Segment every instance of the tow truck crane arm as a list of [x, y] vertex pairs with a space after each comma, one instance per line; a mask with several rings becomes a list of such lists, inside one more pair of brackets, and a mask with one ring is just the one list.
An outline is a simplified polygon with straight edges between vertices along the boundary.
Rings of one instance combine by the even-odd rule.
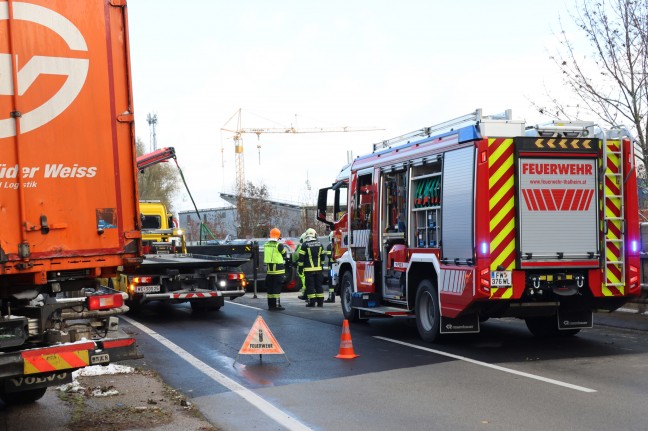
[[174, 147], [165, 147], [147, 154], [137, 157], [136, 161], [138, 170], [142, 171], [145, 169], [158, 163], [164, 162], [170, 159], [176, 159], [176, 156]]
[[165, 147], [140, 156], [136, 158], [137, 167], [140, 172], [144, 172], [145, 169], [159, 163], [165, 162], [168, 160], [173, 159], [175, 163], [186, 190], [194, 207], [197, 216], [200, 223], [200, 240], [202, 241], [203, 232], [207, 233], [214, 239], [215, 239], [214, 235], [202, 221], [200, 214], [185, 179], [181, 169], [177, 161], [176, 155], [174, 147]]

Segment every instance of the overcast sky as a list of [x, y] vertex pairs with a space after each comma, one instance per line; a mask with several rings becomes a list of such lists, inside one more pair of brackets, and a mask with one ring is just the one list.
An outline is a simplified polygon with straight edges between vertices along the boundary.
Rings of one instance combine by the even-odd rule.
[[[481, 107], [486, 115], [512, 109], [514, 116], [534, 123], [548, 121], [533, 111], [529, 100], [544, 100], [546, 85], [555, 90], [560, 86], [555, 66], [548, 57], [556, 49], [560, 18], [571, 24], [567, 8], [573, 8], [572, 0], [519, 1], [361, 0], [271, 0], [211, 1], [130, 0], [128, 7], [137, 136], [150, 145], [150, 129], [146, 119], [149, 112], [157, 115], [157, 147], [175, 146], [179, 163], [199, 209], [227, 206], [218, 196], [220, 192], [233, 193], [236, 175], [233, 135], [220, 130], [239, 108], [243, 109], [242, 127], [353, 128], [379, 128], [383, 131], [335, 133], [243, 135], [245, 180], [267, 184], [273, 199], [296, 202], [312, 202], [317, 189], [330, 185], [351, 152], [354, 157], [370, 152], [373, 143], [457, 117]], [[175, 201], [175, 211], [193, 209], [184, 189]], [[235, 118], [227, 126], [237, 127]]]

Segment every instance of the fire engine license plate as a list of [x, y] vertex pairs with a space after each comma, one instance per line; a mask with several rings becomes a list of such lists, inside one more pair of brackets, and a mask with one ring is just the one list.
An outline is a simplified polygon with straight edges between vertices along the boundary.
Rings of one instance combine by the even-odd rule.
[[512, 285], [512, 271], [491, 271], [491, 287], [503, 287]]
[[135, 292], [138, 293], [149, 293], [160, 292], [160, 285], [151, 285], [147, 286], [136, 286], [135, 288]]

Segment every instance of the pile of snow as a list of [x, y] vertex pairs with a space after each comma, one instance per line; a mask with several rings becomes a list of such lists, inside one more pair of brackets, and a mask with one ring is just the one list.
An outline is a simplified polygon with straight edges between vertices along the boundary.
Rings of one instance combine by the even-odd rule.
[[[116, 374], [127, 374], [135, 372], [134, 367], [111, 364], [106, 366], [98, 365], [88, 367], [74, 371], [72, 374], [73, 382], [59, 386], [56, 389], [62, 392], [71, 393], [81, 393], [86, 392], [86, 388], [81, 386], [77, 379], [78, 377], [87, 376], [109, 375]], [[97, 397], [110, 396], [117, 395], [119, 392], [110, 387], [107, 391], [100, 388], [95, 388], [90, 395]]]
[[114, 374], [127, 374], [132, 373], [135, 371], [133, 367], [113, 364], [106, 365], [108, 366], [99, 365], [89, 366], [78, 370], [73, 372], [73, 379], [77, 377], [84, 376], [92, 376]]

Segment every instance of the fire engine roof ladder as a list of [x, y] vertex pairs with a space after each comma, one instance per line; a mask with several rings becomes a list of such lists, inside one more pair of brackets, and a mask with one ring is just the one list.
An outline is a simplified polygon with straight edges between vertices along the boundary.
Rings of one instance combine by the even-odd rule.
[[487, 116], [483, 116], [481, 108], [476, 111], [432, 126], [419, 129], [409, 133], [373, 144], [373, 153], [407, 141], [408, 142], [415, 138], [420, 138], [430, 137], [433, 135], [438, 135], [462, 128], [468, 126], [475, 126], [479, 124], [482, 119], [497, 120], [512, 120], [512, 110], [509, 109], [501, 113]]

